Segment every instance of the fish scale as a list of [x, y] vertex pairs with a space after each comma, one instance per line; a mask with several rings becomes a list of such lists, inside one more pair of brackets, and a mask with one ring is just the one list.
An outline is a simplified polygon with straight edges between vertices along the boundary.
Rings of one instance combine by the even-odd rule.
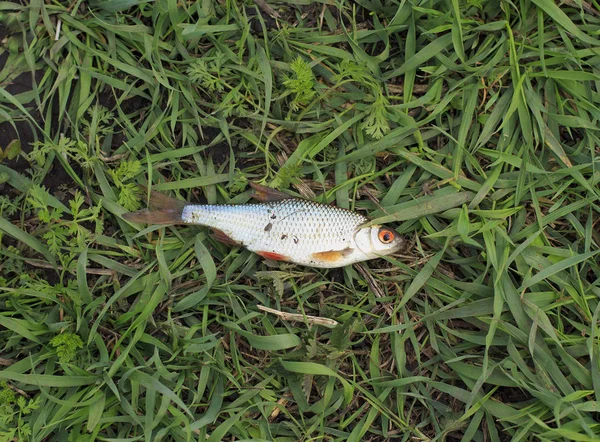
[[[277, 253], [290, 258], [295, 262], [301, 261], [303, 257], [325, 251], [344, 250], [352, 247], [354, 233], [358, 227], [366, 222], [367, 218], [359, 214], [333, 206], [325, 205], [298, 199], [289, 199], [280, 201], [257, 204], [235, 205], [188, 205], [183, 210], [181, 218], [185, 223], [205, 225], [220, 230], [233, 240], [255, 252], [264, 252]], [[309, 259], [308, 264], [315, 265], [314, 259]]]

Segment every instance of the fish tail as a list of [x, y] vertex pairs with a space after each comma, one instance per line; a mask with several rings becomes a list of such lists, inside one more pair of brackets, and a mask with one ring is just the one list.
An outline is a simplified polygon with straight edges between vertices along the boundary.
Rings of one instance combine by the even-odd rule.
[[182, 216], [183, 210], [187, 203], [170, 197], [166, 195], [150, 190], [150, 196], [149, 205], [151, 209], [145, 209], [133, 212], [127, 213], [122, 216], [126, 221], [134, 223], [157, 225], [162, 224], [183, 224]]

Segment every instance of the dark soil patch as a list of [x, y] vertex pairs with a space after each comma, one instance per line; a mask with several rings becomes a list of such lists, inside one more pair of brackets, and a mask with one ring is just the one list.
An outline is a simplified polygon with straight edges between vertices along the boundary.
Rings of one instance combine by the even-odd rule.
[[[39, 134], [29, 122], [16, 120], [11, 122], [8, 121], [0, 123], [0, 148], [5, 148], [12, 140], [19, 139], [21, 143], [21, 149], [26, 152], [31, 151], [32, 143], [37, 139]], [[32, 87], [32, 77], [31, 73], [23, 73], [10, 83], [1, 85], [9, 93], [13, 95], [18, 95], [30, 91]], [[28, 162], [18, 156], [17, 159], [12, 161], [3, 160], [3, 163], [17, 171], [22, 171], [28, 167]], [[0, 69], [11, 69], [5, 66], [8, 59], [8, 51], [0, 55]], [[0, 42], [9, 37], [9, 29], [0, 24]], [[36, 81], [40, 81], [43, 74], [40, 72], [35, 72]], [[33, 117], [39, 119], [40, 117], [39, 113], [30, 110]], [[32, 106], [25, 106], [30, 108]]]
[[[229, 161], [230, 149], [226, 142], [222, 142], [216, 144], [212, 146], [207, 147], [203, 152], [206, 157], [211, 157], [214, 164], [218, 167], [224, 164]], [[221, 132], [220, 130], [210, 127], [203, 127], [202, 132], [204, 142], [209, 142], [209, 140], [212, 140], [218, 136]]]
[[[0, 123], [0, 148], [4, 148], [14, 140], [20, 140], [21, 150], [25, 153], [31, 152], [35, 142], [42, 139], [42, 135], [31, 122], [24, 119], [17, 119]], [[43, 71], [33, 72], [26, 72], [18, 76], [9, 83], [2, 85], [9, 93], [16, 96], [31, 91], [34, 78], [36, 82], [42, 81]], [[74, 182], [59, 162], [55, 160], [50, 171], [45, 177], [42, 184], [52, 192], [60, 186], [74, 187]], [[28, 176], [26, 170], [31, 166], [23, 156], [19, 155], [13, 160], [3, 160], [2, 164], [21, 174]], [[33, 101], [24, 106], [35, 120], [42, 121], [42, 116]], [[0, 194], [9, 196], [17, 191], [11, 186], [7, 184], [0, 184]], [[4, 26], [0, 25], [0, 41], [10, 36], [10, 30]], [[11, 68], [6, 66], [8, 53], [0, 55], [0, 69]], [[53, 102], [53, 108], [57, 105]]]

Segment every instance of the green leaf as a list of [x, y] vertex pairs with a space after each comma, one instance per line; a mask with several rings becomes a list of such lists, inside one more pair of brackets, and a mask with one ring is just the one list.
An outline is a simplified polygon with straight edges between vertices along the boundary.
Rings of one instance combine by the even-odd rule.
[[4, 316], [0, 316], [0, 326], [4, 327], [9, 330], [25, 338], [38, 344], [43, 344], [39, 339], [32, 331], [28, 326], [29, 324], [27, 321], [9, 317]]
[[13, 139], [4, 149], [4, 157], [8, 159], [9, 160], [14, 160], [21, 152], [21, 144], [20, 140], [16, 139]]
[[474, 198], [475, 194], [470, 192], [462, 192], [454, 194], [446, 195], [424, 196], [409, 202], [400, 204], [386, 208], [386, 211], [391, 214], [373, 219], [369, 224], [382, 224], [396, 221], [401, 221], [423, 217], [428, 215], [442, 212], [452, 208], [460, 206], [470, 201]]
[[56, 268], [56, 262], [49, 249], [45, 246], [37, 239], [26, 232], [20, 229], [1, 217], [0, 218], [0, 231], [3, 231], [17, 240], [27, 245], [37, 252], [44, 256], [51, 265]]
[[280, 334], [269, 336], [261, 336], [253, 334], [241, 329], [240, 327], [233, 323], [228, 322], [223, 325], [233, 330], [247, 339], [251, 346], [257, 349], [271, 351], [278, 351], [296, 347], [301, 344], [301, 340], [298, 336], [291, 334]]
[[412, 297], [418, 293], [420, 289], [424, 286], [437, 267], [446, 249], [438, 252], [430, 259], [428, 261], [420, 272], [413, 279], [411, 283], [404, 293], [402, 298], [395, 308], [399, 309], [403, 307]]
[[84, 376], [65, 376], [36, 374], [25, 374], [14, 372], [9, 369], [6, 369], [0, 372], [0, 379], [17, 382], [29, 385], [41, 387], [54, 387], [58, 388], [79, 387], [94, 384], [98, 379], [98, 377], [94, 375]]
[[552, 0], [533, 0], [531, 1], [541, 9], [544, 13], [548, 15], [557, 23], [570, 33], [589, 44], [596, 45], [600, 44], [600, 41], [590, 36], [584, 32], [576, 25], [570, 19]]
[[93, 404], [89, 406], [88, 411], [87, 431], [90, 432], [94, 431], [101, 419], [103, 414], [106, 401], [106, 395], [102, 393], [97, 393], [97, 400]]
[[522, 286], [518, 289], [521, 291], [538, 283], [543, 280], [552, 276], [566, 269], [576, 265], [582, 262], [584, 262], [598, 254], [600, 251], [592, 251], [567, 258], [542, 270], [535, 275], [527, 278], [524, 280]]
[[345, 402], [348, 403], [351, 401], [354, 391], [354, 389], [350, 383], [337, 373], [329, 368], [323, 365], [311, 362], [302, 362], [282, 361], [280, 362], [284, 369], [295, 373], [335, 377], [343, 384]]
[[210, 253], [207, 249], [202, 242], [202, 238], [204, 238], [204, 235], [200, 234], [196, 236], [194, 246], [195, 252], [204, 272], [204, 275], [206, 279], [206, 283], [208, 290], [212, 286], [216, 278], [216, 267], [214, 263], [213, 259]]

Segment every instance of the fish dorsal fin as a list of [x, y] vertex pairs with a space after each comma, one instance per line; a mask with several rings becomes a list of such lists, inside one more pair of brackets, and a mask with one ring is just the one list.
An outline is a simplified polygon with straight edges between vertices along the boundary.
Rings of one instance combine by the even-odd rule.
[[292, 196], [278, 190], [252, 182], [249, 182], [250, 186], [252, 187], [253, 191], [252, 197], [257, 200], [263, 202], [270, 202], [296, 198]]

